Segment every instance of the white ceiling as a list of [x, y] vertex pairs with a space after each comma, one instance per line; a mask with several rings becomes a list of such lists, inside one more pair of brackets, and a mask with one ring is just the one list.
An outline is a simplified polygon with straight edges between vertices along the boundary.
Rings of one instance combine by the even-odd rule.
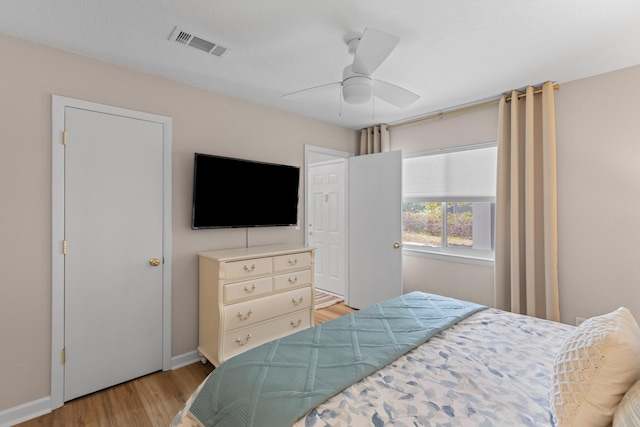
[[[640, 1], [632, 0], [283, 0], [0, 0], [0, 28], [2, 32], [271, 107], [354, 129], [377, 123], [393, 123], [496, 97], [506, 91], [550, 80], [560, 83], [640, 64]], [[313, 99], [285, 100], [282, 95], [309, 87], [340, 81], [343, 68], [352, 62], [344, 39], [351, 32], [361, 32], [366, 28], [376, 29], [399, 36], [400, 43], [372, 76], [418, 93], [422, 97], [408, 108], [398, 109], [382, 101], [355, 106], [340, 102], [338, 90]], [[220, 58], [168, 40], [175, 26], [230, 49]]]

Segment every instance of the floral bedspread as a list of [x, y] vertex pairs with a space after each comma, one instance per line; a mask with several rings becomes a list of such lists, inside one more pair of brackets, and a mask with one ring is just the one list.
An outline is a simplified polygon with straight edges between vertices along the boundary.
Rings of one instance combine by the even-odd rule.
[[[562, 324], [488, 308], [473, 315], [433, 337], [429, 341], [401, 357], [394, 362], [329, 399], [295, 423], [294, 427], [391, 426], [467, 426], [472, 427], [553, 426], [549, 402], [553, 361], [560, 344], [573, 327]], [[193, 395], [173, 421], [172, 427], [199, 426], [198, 421], [189, 414], [189, 406], [193, 399]]]
[[330, 399], [296, 423], [295, 427], [332, 426], [468, 426], [478, 427], [501, 426], [553, 426], [549, 401], [555, 351], [573, 327], [561, 324], [492, 309], [488, 309], [473, 315], [434, 337], [428, 342], [403, 356], [393, 363]]

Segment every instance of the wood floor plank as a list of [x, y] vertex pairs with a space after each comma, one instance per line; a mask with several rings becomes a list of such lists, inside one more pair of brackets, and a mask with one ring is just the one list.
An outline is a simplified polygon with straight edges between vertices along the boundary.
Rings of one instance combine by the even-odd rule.
[[205, 365], [199, 363], [188, 366], [182, 372], [172, 371], [167, 373], [167, 375], [151, 375], [135, 382], [136, 389], [140, 397], [149, 420], [152, 425], [167, 425], [166, 420], [173, 418], [190, 395], [211, 370], [211, 365], [205, 369]]
[[323, 309], [316, 310], [315, 315], [315, 320], [316, 324], [325, 322], [350, 313], [355, 311], [354, 309], [345, 305], [343, 301]]
[[97, 420], [97, 425], [102, 426], [112, 425], [115, 426], [130, 426], [149, 425], [149, 420], [143, 407], [141, 397], [136, 391], [136, 382], [130, 380], [129, 382], [106, 389], [104, 395], [106, 402], [105, 407], [107, 420], [101, 419]]
[[[148, 427], [168, 427], [179, 410], [199, 384], [214, 370], [210, 363], [204, 364], [198, 362], [172, 371], [158, 372], [67, 402], [61, 407], [50, 413], [14, 426], [17, 427]], [[325, 322], [355, 311], [341, 302], [326, 308], [315, 311], [314, 315], [316, 324]]]

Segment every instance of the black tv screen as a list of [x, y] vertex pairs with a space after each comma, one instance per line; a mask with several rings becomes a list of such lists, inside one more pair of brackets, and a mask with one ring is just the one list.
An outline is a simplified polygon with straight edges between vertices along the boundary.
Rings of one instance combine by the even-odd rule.
[[254, 161], [205, 154], [195, 153], [192, 217], [192, 229], [256, 227], [285, 226], [297, 225], [298, 209], [298, 196], [300, 176], [300, 167], [294, 166]]

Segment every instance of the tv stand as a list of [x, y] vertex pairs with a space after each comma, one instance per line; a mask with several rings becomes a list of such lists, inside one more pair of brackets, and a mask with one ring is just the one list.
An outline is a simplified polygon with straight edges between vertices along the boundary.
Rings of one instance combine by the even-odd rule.
[[273, 245], [265, 246], [203, 252], [199, 253], [199, 343], [198, 350], [205, 364], [207, 359], [216, 367], [231, 357], [264, 343], [314, 325], [314, 248], [298, 245]]

